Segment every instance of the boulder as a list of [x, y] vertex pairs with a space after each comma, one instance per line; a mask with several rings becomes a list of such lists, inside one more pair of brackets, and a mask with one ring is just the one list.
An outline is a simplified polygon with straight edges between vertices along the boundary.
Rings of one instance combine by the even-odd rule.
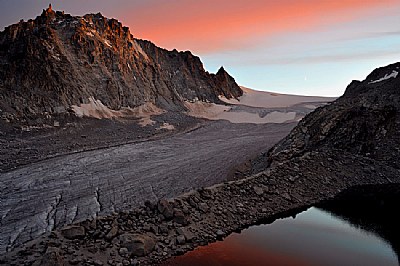
[[157, 208], [160, 213], [163, 214], [166, 219], [172, 219], [173, 217], [173, 208], [172, 204], [170, 204], [167, 200], [163, 199], [159, 201], [157, 205]]
[[73, 225], [72, 226], [68, 226], [62, 229], [61, 232], [61, 233], [65, 238], [70, 239], [81, 239], [85, 237], [85, 229], [83, 226]]
[[64, 265], [64, 259], [62, 255], [61, 254], [61, 250], [58, 248], [54, 247], [50, 247], [48, 248], [47, 249], [45, 254], [44, 254], [42, 259], [40, 265], [47, 266], [60, 265]]
[[195, 237], [195, 235], [190, 231], [188, 230], [190, 229], [184, 228], [179, 228], [176, 230], [179, 235], [183, 235], [185, 238], [186, 242], [192, 242], [192, 241]]
[[223, 239], [224, 235], [225, 237], [225, 234], [220, 228], [218, 231], [217, 229], [216, 236], [217, 234], [217, 239], [221, 239], [219, 240]]
[[153, 236], [141, 234], [136, 234], [126, 233], [119, 236], [120, 244], [120, 246], [127, 249], [131, 257], [135, 256], [140, 257], [147, 255], [154, 249], [156, 242]]
[[181, 211], [183, 210], [178, 209], [174, 209], [174, 221], [179, 224], [186, 224], [187, 222], [187, 221], [183, 212]]
[[185, 244], [185, 240], [186, 241], [184, 236], [182, 235], [178, 235], [176, 239], [176, 242], [180, 245], [181, 245]]
[[208, 212], [209, 208], [210, 207], [206, 204], [208, 203], [200, 203], [198, 206], [198, 207], [201, 211], [205, 213]]
[[105, 237], [108, 240], [112, 240], [118, 233], [118, 225], [114, 224], [113, 225], [112, 227], [109, 231]]
[[256, 194], [256, 195], [261, 196], [264, 192], [262, 188], [257, 186], [256, 185], [253, 189]]

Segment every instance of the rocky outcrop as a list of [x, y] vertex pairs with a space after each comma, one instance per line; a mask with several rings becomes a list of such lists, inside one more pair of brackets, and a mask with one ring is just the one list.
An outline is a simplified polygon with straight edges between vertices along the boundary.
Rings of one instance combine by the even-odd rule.
[[167, 110], [184, 110], [183, 101], [192, 101], [197, 100], [217, 102], [220, 94], [228, 98], [241, 96], [242, 91], [231, 77], [222, 69], [215, 75], [205, 71], [199, 58], [188, 52], [168, 51], [158, 47], [151, 42], [135, 39], [127, 28], [115, 19], [107, 19], [99, 13], [76, 17], [58, 11], [54, 11], [49, 7], [37, 18], [9, 26], [0, 35], [0, 111], [2, 118], [10, 121], [14, 119], [31, 120], [59, 114], [67, 114], [71, 106], [89, 103], [89, 99], [95, 99], [114, 111], [125, 107], [136, 107], [149, 102]]
[[374, 70], [364, 81], [353, 81], [347, 88], [343, 96], [326, 106], [317, 109], [305, 117], [289, 135], [269, 151], [261, 156], [253, 166], [255, 173], [273, 164], [289, 160], [296, 157], [300, 157], [312, 151], [318, 150], [322, 152], [331, 151], [343, 152], [376, 160], [396, 168], [400, 167], [400, 137], [398, 133], [400, 129], [400, 77], [396, 74], [400, 69], [400, 62]]

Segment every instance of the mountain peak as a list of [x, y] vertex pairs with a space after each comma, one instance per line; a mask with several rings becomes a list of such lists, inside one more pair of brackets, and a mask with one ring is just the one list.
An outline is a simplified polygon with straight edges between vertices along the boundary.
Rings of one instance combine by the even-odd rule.
[[55, 11], [53, 11], [51, 3], [50, 3], [48, 7], [49, 8], [43, 9], [42, 16], [53, 16], [55, 15]]
[[229, 99], [232, 98], [236, 98], [242, 95], [243, 92], [240, 88], [240, 92], [238, 91], [233, 95], [229, 92], [231, 91], [226, 91], [224, 88], [233, 86], [233, 84], [236, 84], [234, 78], [227, 73], [223, 66], [222, 65], [218, 71], [217, 70], [216, 77], [217, 83], [220, 90], [220, 95], [222, 95]]
[[226, 72], [223, 66], [221, 66], [217, 72], [217, 74], [220, 73], [225, 73]]
[[55, 12], [50, 5], [41, 15], [35, 19], [9, 26], [0, 35], [0, 62], [5, 62], [0, 65], [0, 90], [3, 96], [0, 100], [0, 115], [10, 121], [42, 121], [44, 117], [55, 115], [71, 115], [72, 107], [90, 103], [89, 99], [94, 99], [112, 110], [119, 110], [124, 107], [137, 107], [149, 102], [165, 110], [185, 111], [184, 101], [198, 99], [211, 102], [219, 102], [218, 96], [222, 94], [228, 98], [239, 97], [243, 92], [222, 66], [216, 75], [206, 72], [200, 59], [188, 52], [169, 51], [158, 47], [151, 42], [134, 39], [128, 28], [116, 19], [109, 19], [100, 14], [89, 14], [82, 16], [72, 16], [56, 10]]

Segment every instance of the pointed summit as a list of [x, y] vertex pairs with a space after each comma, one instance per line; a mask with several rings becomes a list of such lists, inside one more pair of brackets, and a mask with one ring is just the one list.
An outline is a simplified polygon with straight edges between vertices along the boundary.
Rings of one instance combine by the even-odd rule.
[[53, 15], [55, 15], [55, 11], [53, 11], [51, 3], [50, 3], [48, 7], [49, 8], [43, 9], [42, 16], [51, 17]]
[[[217, 90], [219, 90], [220, 95], [224, 95], [225, 97], [229, 99], [233, 97], [233, 98], [237, 98], [243, 94], [243, 92], [237, 84], [232, 76], [230, 76], [224, 68], [225, 67], [221, 66], [215, 75], [216, 79]], [[231, 88], [228, 90], [224, 89], [226, 88]]]
[[226, 71], [222, 65], [217, 72], [217, 76], [218, 74], [222, 74], [226, 73]]

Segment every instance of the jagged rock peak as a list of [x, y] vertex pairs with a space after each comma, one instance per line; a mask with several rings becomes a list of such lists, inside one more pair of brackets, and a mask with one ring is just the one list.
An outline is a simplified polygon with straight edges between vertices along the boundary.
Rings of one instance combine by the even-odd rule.
[[57, 12], [53, 11], [52, 6], [50, 3], [48, 7], [49, 8], [43, 9], [41, 16], [48, 17], [54, 17], [56, 13]]
[[217, 70], [216, 76], [217, 84], [220, 89], [220, 93], [227, 98], [237, 98], [237, 97], [242, 95], [241, 91], [236, 91], [233, 95], [228, 89], [228, 91], [224, 88], [233, 87], [236, 82], [234, 78], [227, 73], [223, 66], [222, 65], [218, 71]]
[[209, 74], [204, 68], [200, 58], [188, 51], [182, 52], [165, 50], [150, 42], [134, 38], [127, 27], [117, 20], [105, 18], [101, 13], [73, 16], [60, 11], [54, 11], [50, 5], [41, 15], [33, 19], [6, 27], [0, 34], [0, 102], [0, 116], [8, 119], [31, 120], [39, 117], [68, 112], [72, 107], [83, 104], [100, 103], [113, 110], [119, 110], [124, 107], [134, 107], [150, 103], [167, 110], [185, 111], [184, 101], [198, 99], [202, 101], [219, 102], [219, 94], [228, 98], [239, 97], [243, 93], [232, 77], [222, 68], [217, 74]]
[[55, 12], [52, 10], [52, 7], [51, 2], [46, 10], [46, 14], [47, 13]]
[[226, 72], [223, 66], [221, 66], [217, 72], [217, 74], [220, 73], [226, 73]]

